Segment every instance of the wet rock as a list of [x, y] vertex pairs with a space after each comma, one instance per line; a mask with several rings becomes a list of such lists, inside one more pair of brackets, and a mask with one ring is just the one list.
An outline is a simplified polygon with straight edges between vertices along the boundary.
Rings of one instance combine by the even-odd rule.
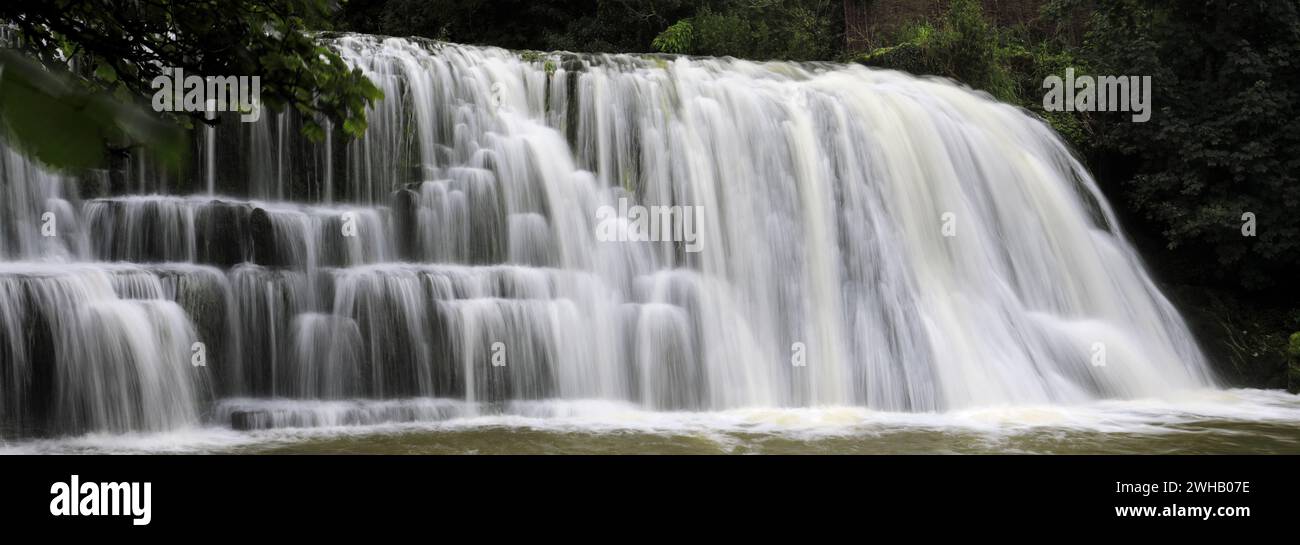
[[200, 231], [196, 244], [200, 261], [221, 267], [229, 267], [245, 261], [245, 223], [243, 219], [249, 213], [243, 205], [214, 200], [207, 206], [200, 209], [198, 220]]
[[254, 208], [249, 216], [249, 228], [252, 250], [253, 262], [260, 265], [274, 267], [285, 266], [284, 256], [279, 255], [275, 243], [274, 229], [269, 215], [263, 208]]
[[234, 430], [243, 431], [247, 431], [265, 429], [271, 428], [273, 423], [271, 415], [268, 411], [260, 410], [253, 411], [234, 411], [231, 415], [231, 426]]
[[396, 191], [393, 196], [393, 224], [395, 229], [397, 250], [400, 256], [404, 259], [414, 261], [418, 259], [416, 242], [418, 237], [416, 216], [419, 196], [418, 184], [408, 184], [406, 188]]

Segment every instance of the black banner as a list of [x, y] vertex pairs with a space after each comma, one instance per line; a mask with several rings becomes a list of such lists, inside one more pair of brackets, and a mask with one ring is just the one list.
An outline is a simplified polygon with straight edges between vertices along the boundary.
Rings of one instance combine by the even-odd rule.
[[1131, 528], [1165, 529], [1194, 532], [1266, 526], [1288, 521], [1295, 503], [1289, 499], [1299, 481], [1291, 457], [1047, 456], [899, 457], [689, 457], [115, 456], [7, 457], [1, 518], [7, 530], [93, 531], [125, 536], [158, 534], [161, 530], [205, 528], [204, 533], [284, 532], [299, 535], [326, 534], [346, 528], [426, 531], [438, 526], [497, 520], [491, 531], [511, 533], [536, 528], [579, 528], [589, 524], [654, 520], [655, 527], [725, 525], [747, 533], [774, 525], [887, 523], [995, 525], [1013, 532], [1019, 525], [1068, 524], [1078, 532]]

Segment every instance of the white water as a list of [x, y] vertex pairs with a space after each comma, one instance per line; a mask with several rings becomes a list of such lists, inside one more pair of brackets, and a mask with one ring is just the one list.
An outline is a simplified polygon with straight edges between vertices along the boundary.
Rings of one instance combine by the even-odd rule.
[[[1109, 400], [1170, 399], [1215, 386], [1206, 363], [1177, 313], [1153, 285], [1091, 178], [1052, 131], [1023, 112], [949, 83], [852, 66], [555, 54], [527, 61], [505, 50], [355, 36], [335, 39], [334, 46], [385, 90], [363, 139], [310, 144], [297, 135], [297, 120], [280, 114], [204, 132], [202, 162], [186, 181], [136, 165], [123, 175], [132, 194], [79, 198], [73, 180], [50, 174], [5, 148], [0, 253], [0, 284], [10, 290], [0, 315], [5, 426], [80, 432], [228, 427], [232, 418], [276, 421], [270, 403], [294, 406], [282, 425], [332, 425], [347, 417], [368, 423], [445, 419], [433, 399], [458, 401], [451, 415], [474, 421], [513, 411], [523, 402], [597, 400], [594, 411], [733, 415], [756, 410], [847, 411], [851, 414], [970, 414], [991, 407], [1079, 407]], [[702, 206], [702, 252], [690, 254], [672, 242], [597, 242], [596, 210], [622, 198], [644, 205]], [[69, 372], [43, 384], [34, 364], [76, 368], [66, 354], [109, 344], [96, 378]], [[99, 329], [88, 339], [53, 327], [53, 341], [34, 347], [24, 331], [90, 312]], [[399, 405], [367, 416], [337, 416], [348, 398]], [[82, 406], [85, 417], [31, 412], [36, 398]], [[107, 280], [124, 276], [171, 287], [137, 293]], [[40, 215], [51, 208], [59, 219], [59, 237], [40, 237]], [[192, 338], [209, 344], [207, 368], [189, 366]], [[356, 219], [358, 237], [341, 236], [345, 212]], [[791, 365], [793, 343], [806, 346], [805, 367]], [[186, 264], [112, 266], [97, 259]], [[230, 399], [251, 399], [244, 416], [234, 416]], [[504, 346], [505, 366], [491, 365], [496, 342]], [[1092, 365], [1097, 342], [1105, 347], [1105, 366]], [[952, 214], [955, 237], [943, 236], [944, 214]]]
[[[63, 453], [203, 453], [305, 448], [320, 442], [399, 440], [403, 437], [435, 437], [453, 434], [494, 434], [490, 441], [502, 452], [515, 452], [512, 436], [537, 433], [555, 442], [570, 436], [577, 442], [615, 441], [614, 447], [601, 452], [621, 453], [655, 451], [663, 445], [686, 444], [701, 452], [747, 452], [766, 441], [791, 441], [814, 446], [821, 442], [847, 442], [855, 452], [1154, 452], [1143, 444], [1159, 442], [1167, 452], [1260, 452], [1260, 445], [1269, 445], [1271, 452], [1297, 453], [1300, 413], [1298, 398], [1280, 391], [1231, 390], [1190, 392], [1170, 399], [1112, 400], [1073, 406], [1052, 405], [987, 407], [934, 413], [881, 412], [861, 407], [751, 408], [704, 412], [648, 411], [628, 403], [594, 400], [516, 402], [500, 413], [472, 416], [476, 409], [459, 400], [420, 399], [396, 401], [285, 401], [233, 399], [221, 405], [225, 412], [256, 407], [284, 419], [278, 427], [243, 433], [219, 426], [184, 427], [165, 433], [91, 434], [70, 438], [0, 443], [0, 454]], [[476, 454], [475, 445], [459, 445], [451, 439], [452, 452]], [[1122, 448], [1104, 443], [1113, 437], [1131, 441]]]

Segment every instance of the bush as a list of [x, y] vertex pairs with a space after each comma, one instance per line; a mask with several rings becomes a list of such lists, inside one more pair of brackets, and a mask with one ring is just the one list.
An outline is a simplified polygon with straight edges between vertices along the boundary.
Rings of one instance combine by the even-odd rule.
[[1062, 75], [1067, 67], [1083, 69], [1084, 64], [1067, 45], [1053, 35], [1043, 36], [1030, 32], [1026, 26], [999, 29], [987, 20], [979, 3], [974, 0], [952, 0], [942, 17], [935, 21], [918, 21], [906, 26], [888, 41], [894, 45], [878, 48], [853, 59], [865, 65], [899, 70], [920, 75], [937, 75], [953, 79], [988, 93], [999, 100], [1026, 108], [1044, 119], [1076, 149], [1087, 150], [1093, 133], [1088, 115], [1080, 112], [1047, 112], [1042, 107], [1042, 83], [1049, 74]]
[[[1300, 1], [1238, 2], [1215, 0], [1188, 3], [1118, 0], [1099, 5], [1089, 30], [1086, 52], [1096, 65], [1096, 73], [1152, 76], [1153, 116], [1148, 123], [1130, 123], [1125, 116], [1099, 115], [1098, 147], [1122, 160], [1121, 187], [1126, 205], [1163, 241], [1164, 260], [1181, 264], [1173, 270], [1180, 281], [1256, 291], [1272, 290], [1271, 299], [1297, 301], [1294, 273], [1300, 265], [1300, 122], [1300, 74], [1295, 67], [1300, 54]], [[1255, 214], [1256, 237], [1242, 236], [1243, 213]]]
[[823, 60], [834, 57], [838, 50], [840, 34], [835, 30], [840, 6], [829, 0], [804, 0], [800, 1], [758, 3], [734, 1], [714, 3], [716, 7], [701, 4], [691, 17], [679, 20], [662, 32], [653, 40], [652, 45], [657, 51], [668, 53], [734, 57], [761, 60]]
[[1005, 53], [999, 45], [999, 33], [985, 18], [980, 4], [974, 0], [952, 0], [948, 10], [936, 24], [921, 22], [908, 26], [892, 41], [898, 45], [876, 49], [856, 59], [865, 64], [905, 71], [916, 74], [938, 75], [955, 79], [977, 89], [985, 90], [1002, 101], [1017, 102], [1017, 94], [1012, 77], [1002, 62]]
[[693, 23], [691, 19], [684, 19], [671, 26], [653, 40], [652, 45], [658, 51], [675, 54], [688, 54], [693, 44]]

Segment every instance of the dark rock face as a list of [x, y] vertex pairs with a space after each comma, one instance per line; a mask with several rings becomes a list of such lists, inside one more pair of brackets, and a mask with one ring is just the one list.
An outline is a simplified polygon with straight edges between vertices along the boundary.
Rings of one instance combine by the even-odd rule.
[[185, 312], [195, 327], [198, 341], [205, 345], [205, 365], [212, 370], [217, 392], [236, 394], [241, 392], [242, 380], [241, 369], [238, 362], [239, 350], [238, 336], [232, 333], [236, 324], [232, 306], [223, 290], [224, 283], [217, 278], [199, 274], [180, 274], [163, 271], [158, 274], [163, 281], [171, 284], [170, 290], [176, 302]]
[[1288, 391], [1294, 394], [1300, 394], [1300, 332], [1295, 332], [1289, 337], [1287, 349], [1287, 353], [1289, 358], [1288, 375]]
[[1286, 339], [1279, 333], [1279, 325], [1285, 321], [1281, 311], [1249, 304], [1213, 291], [1191, 286], [1171, 286], [1166, 291], [1178, 307], [1190, 330], [1220, 380], [1227, 384], [1257, 388], [1279, 389], [1288, 387], [1288, 362], [1285, 350]]
[[395, 232], [399, 234], [396, 240], [398, 255], [409, 261], [417, 260], [418, 254], [416, 241], [418, 237], [416, 217], [418, 204], [418, 184], [408, 184], [406, 188], [396, 191], [393, 196], [393, 217]]
[[286, 266], [285, 260], [276, 252], [274, 230], [269, 214], [263, 208], [254, 208], [249, 217], [249, 231], [252, 244], [252, 252], [253, 262], [266, 266]]
[[246, 261], [249, 256], [246, 227], [249, 208], [247, 204], [217, 200], [208, 201], [165, 198], [136, 200], [99, 199], [87, 204], [87, 228], [93, 255], [98, 259], [110, 261], [153, 262], [191, 262], [227, 267]]
[[231, 426], [234, 430], [243, 431], [247, 431], [265, 429], [271, 428], [273, 423], [269, 411], [236, 411], [231, 414]]
[[247, 205], [224, 202], [216, 199], [208, 206], [202, 209], [199, 214], [199, 232], [197, 238], [198, 252], [201, 262], [221, 267], [229, 267], [246, 260], [248, 243], [245, 233], [249, 213]]
[[[26, 318], [20, 326], [23, 335], [16, 339], [10, 339], [5, 335], [0, 335], [0, 437], [39, 437], [51, 435], [57, 432], [52, 419], [52, 405], [55, 400], [55, 351], [53, 334], [47, 316], [39, 312], [25, 312]], [[25, 290], [21, 297], [23, 307], [32, 308], [30, 292]]]

